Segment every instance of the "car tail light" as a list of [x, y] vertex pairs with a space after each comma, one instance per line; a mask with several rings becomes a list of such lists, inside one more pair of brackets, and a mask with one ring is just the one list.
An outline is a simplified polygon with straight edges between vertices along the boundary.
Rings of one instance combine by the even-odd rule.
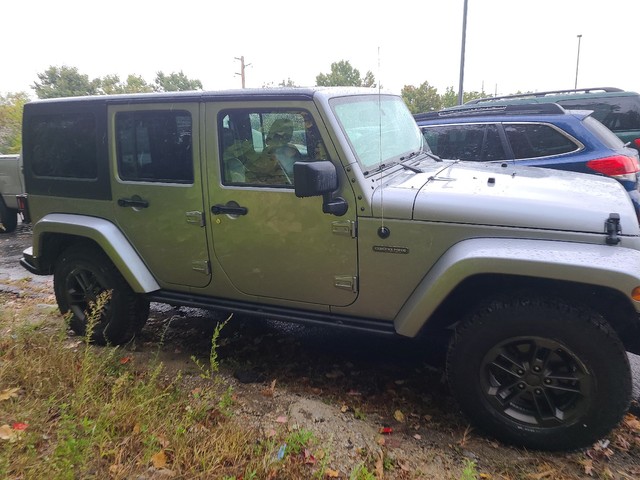
[[20, 194], [16, 196], [17, 200], [18, 208], [19, 212], [23, 215], [23, 223], [31, 223], [30, 213], [29, 211], [27, 194]]
[[593, 160], [587, 162], [587, 167], [599, 173], [609, 176], [616, 176], [632, 174], [640, 171], [640, 164], [636, 158], [623, 155], [614, 156]]
[[636, 138], [633, 142], [636, 148], [640, 150], [640, 138]]

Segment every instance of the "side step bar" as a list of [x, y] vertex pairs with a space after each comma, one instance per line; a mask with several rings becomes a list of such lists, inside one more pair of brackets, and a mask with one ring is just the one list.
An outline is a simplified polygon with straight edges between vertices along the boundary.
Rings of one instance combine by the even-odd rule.
[[276, 320], [311, 325], [341, 328], [371, 333], [390, 335], [396, 335], [393, 322], [367, 319], [365, 318], [331, 314], [326, 312], [318, 312], [243, 302], [184, 293], [159, 290], [145, 295], [149, 301], [169, 304], [179, 306], [184, 306], [207, 309], [221, 309], [244, 315], [261, 316]]

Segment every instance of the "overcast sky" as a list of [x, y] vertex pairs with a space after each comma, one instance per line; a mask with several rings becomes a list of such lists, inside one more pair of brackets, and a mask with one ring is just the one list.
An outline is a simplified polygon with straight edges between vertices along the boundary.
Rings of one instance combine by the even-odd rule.
[[[346, 60], [364, 76], [370, 69], [383, 86], [399, 93], [404, 85], [418, 86], [427, 81], [442, 94], [449, 85], [458, 91], [464, 0], [396, 0], [389, 2], [342, 0], [305, 1], [299, 0], [185, 0], [169, 2], [156, 0], [108, 0], [99, 2], [66, 0], [4, 0], [0, 5], [2, 24], [2, 68], [0, 72], [0, 94], [23, 91], [33, 95], [32, 85], [49, 66], [71, 66], [93, 78], [117, 73], [123, 81], [129, 73], [140, 75], [151, 84], [157, 71], [168, 73], [182, 71], [191, 79], [199, 79], [207, 90], [241, 87], [240, 63], [235, 57], [246, 57], [246, 87], [261, 87], [290, 79], [298, 86], [314, 85], [317, 74], [330, 72], [331, 62]], [[640, 72], [638, 27], [640, 0], [468, 0], [467, 32], [464, 90], [503, 94], [574, 87], [578, 54], [578, 37], [581, 33], [577, 87], [612, 86], [640, 92]]]

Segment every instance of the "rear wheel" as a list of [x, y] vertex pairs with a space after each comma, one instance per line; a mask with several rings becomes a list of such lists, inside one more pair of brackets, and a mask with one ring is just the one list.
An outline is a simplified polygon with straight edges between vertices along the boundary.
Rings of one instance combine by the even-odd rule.
[[91, 341], [100, 344], [121, 344], [130, 340], [145, 324], [149, 311], [149, 302], [134, 292], [106, 255], [96, 247], [80, 245], [68, 248], [57, 261], [54, 272], [54, 289], [59, 308], [63, 314], [70, 312], [70, 326], [73, 331], [82, 336], [86, 335], [92, 316], [92, 306], [104, 292], [110, 292], [106, 303], [100, 311], [95, 313], [91, 330]]
[[549, 450], [573, 449], [590, 445], [608, 433], [620, 420], [628, 407], [631, 395], [631, 373], [625, 349], [610, 326], [596, 313], [588, 309], [571, 306], [557, 299], [513, 297], [504, 300], [489, 302], [457, 328], [448, 353], [447, 371], [451, 388], [463, 411], [478, 427], [501, 440], [530, 448]]
[[0, 234], [13, 232], [17, 228], [18, 214], [17, 210], [8, 208], [0, 198]]

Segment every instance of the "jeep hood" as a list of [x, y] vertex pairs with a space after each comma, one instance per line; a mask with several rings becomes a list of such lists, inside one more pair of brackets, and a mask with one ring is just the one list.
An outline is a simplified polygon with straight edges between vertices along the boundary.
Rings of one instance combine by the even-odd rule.
[[532, 167], [466, 162], [424, 163], [419, 166], [424, 173], [416, 173], [406, 170], [387, 176], [382, 188], [376, 189], [373, 198], [374, 215], [380, 216], [383, 208], [385, 217], [440, 222], [546, 229], [604, 234], [606, 221], [611, 213], [619, 213], [622, 235], [638, 235], [640, 231], [632, 203], [626, 191], [616, 180], [601, 176]]

